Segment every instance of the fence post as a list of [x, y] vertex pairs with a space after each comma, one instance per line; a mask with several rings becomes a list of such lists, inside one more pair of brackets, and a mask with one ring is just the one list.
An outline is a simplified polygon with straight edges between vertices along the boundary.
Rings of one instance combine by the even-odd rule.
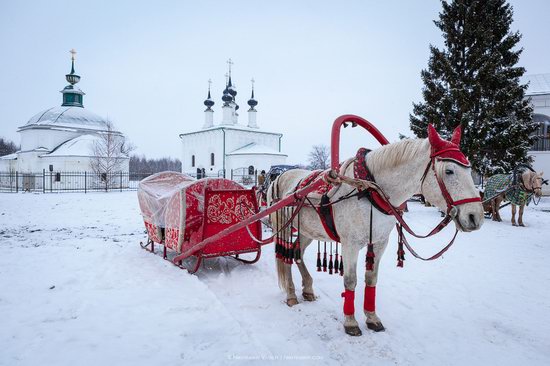
[[16, 193], [18, 193], [18, 171], [16, 171]]
[[87, 173], [85, 170], [84, 175], [84, 189], [86, 195], [87, 192]]
[[43, 188], [43, 193], [45, 193], [45, 188], [46, 190], [45, 183], [45, 169], [43, 169], [43, 178], [42, 176], [43, 180], [42, 178]]
[[52, 176], [53, 172], [51, 170], [50, 172], [50, 193], [54, 192], [53, 191], [53, 183]]
[[120, 192], [122, 192], [122, 171], [120, 171]]
[[233, 180], [233, 169], [231, 169], [231, 174], [230, 177], [231, 175], [231, 180]]

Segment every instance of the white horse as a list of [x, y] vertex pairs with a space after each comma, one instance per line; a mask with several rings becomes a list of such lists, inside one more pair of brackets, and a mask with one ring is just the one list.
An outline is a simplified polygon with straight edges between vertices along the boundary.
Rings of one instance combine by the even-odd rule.
[[[457, 203], [467, 197], [479, 197], [478, 192], [474, 185], [468, 161], [458, 149], [460, 142], [460, 129], [455, 130], [452, 141], [443, 141], [430, 124], [429, 139], [404, 140], [384, 146], [369, 153], [366, 158], [366, 165], [378, 184], [390, 199], [391, 204], [396, 207], [418, 193], [422, 193], [429, 202], [443, 210], [450, 208], [435, 175], [440, 177], [453, 202], [459, 205], [453, 210], [456, 214], [453, 219], [458, 230], [466, 232], [480, 229], [483, 221], [483, 209], [480, 202]], [[344, 326], [346, 333], [355, 336], [361, 335], [361, 330], [354, 316], [354, 293], [357, 283], [357, 269], [358, 253], [369, 241], [369, 216], [372, 211], [372, 241], [375, 253], [373, 271], [365, 270], [365, 300], [364, 307], [367, 328], [377, 331], [385, 330], [375, 311], [375, 290], [377, 282], [379, 263], [388, 243], [390, 233], [395, 226], [396, 220], [394, 216], [383, 214], [375, 208], [371, 209], [371, 204], [369, 199], [353, 197], [336, 203], [332, 208], [335, 226], [340, 237], [344, 267]], [[299, 237], [302, 253], [313, 240], [332, 241], [324, 228], [316, 210], [305, 205], [300, 212], [300, 232]], [[267, 194], [269, 204], [293, 193], [300, 181], [311, 172], [305, 170], [298, 169], [285, 172], [272, 183]], [[277, 268], [279, 285], [286, 293], [286, 302], [289, 307], [298, 303], [292, 278], [291, 265], [277, 259]], [[303, 261], [297, 265], [302, 278], [302, 295], [305, 301], [314, 301], [315, 297], [312, 285], [312, 278], [307, 269], [305, 264]], [[352, 192], [354, 188], [342, 183], [332, 200]], [[339, 174], [354, 178], [353, 164], [343, 164]], [[271, 220], [275, 232], [283, 223], [272, 213]], [[433, 170], [430, 166], [434, 158]]]

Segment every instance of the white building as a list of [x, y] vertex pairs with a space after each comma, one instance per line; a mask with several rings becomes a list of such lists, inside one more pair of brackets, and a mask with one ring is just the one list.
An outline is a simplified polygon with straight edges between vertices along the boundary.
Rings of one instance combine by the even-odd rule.
[[208, 96], [204, 103], [206, 107], [204, 124], [200, 130], [180, 134], [182, 145], [182, 172], [189, 174], [201, 176], [205, 174], [209, 176], [213, 175], [231, 178], [232, 171], [234, 175], [251, 174], [255, 171], [265, 170], [267, 172], [271, 166], [285, 163], [287, 155], [281, 152], [282, 133], [262, 131], [257, 124], [257, 112], [255, 108], [258, 103], [254, 97], [254, 83], [252, 79], [252, 94], [247, 103], [249, 105], [247, 125], [240, 125], [238, 119], [238, 113], [239, 107], [236, 102], [237, 91], [231, 80], [231, 68], [222, 97], [223, 104], [221, 109], [222, 117], [219, 124], [214, 124], [214, 101], [212, 100], [209, 87]]
[[[92, 147], [93, 143], [98, 140], [100, 135], [108, 133], [108, 120], [84, 108], [83, 103], [84, 93], [76, 85], [81, 77], [74, 72], [74, 51], [72, 51], [72, 66], [71, 73], [66, 75], [66, 79], [69, 83], [61, 92], [63, 96], [63, 102], [61, 106], [47, 109], [36, 114], [24, 125], [18, 128], [21, 139], [21, 149], [15, 153], [0, 157], [0, 172], [17, 172], [23, 174], [49, 172], [76, 172], [91, 171], [90, 162], [94, 159]], [[120, 170], [127, 173], [129, 164], [129, 158], [123, 156]], [[110, 130], [111, 134], [121, 136], [120, 132]]]
[[[533, 120], [539, 123], [539, 130], [536, 132], [538, 138], [529, 154], [534, 158], [533, 167], [537, 172], [544, 171], [545, 178], [550, 177], [550, 74], [526, 75], [526, 80], [529, 84], [526, 96], [530, 98], [533, 108]], [[550, 187], [545, 185], [543, 191], [546, 195], [550, 194]]]

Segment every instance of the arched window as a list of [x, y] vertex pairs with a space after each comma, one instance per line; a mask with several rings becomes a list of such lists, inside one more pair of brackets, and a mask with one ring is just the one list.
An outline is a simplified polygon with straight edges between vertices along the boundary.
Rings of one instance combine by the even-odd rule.
[[214, 166], [215, 164], [215, 154], [213, 153], [212, 152], [210, 157], [211, 159], [211, 166]]
[[192, 155], [191, 160], [191, 166], [194, 167], [195, 167], [195, 155]]

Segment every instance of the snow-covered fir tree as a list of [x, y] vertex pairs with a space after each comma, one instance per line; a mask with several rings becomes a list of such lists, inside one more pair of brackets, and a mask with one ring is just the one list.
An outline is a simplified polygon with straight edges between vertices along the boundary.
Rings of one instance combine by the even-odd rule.
[[527, 152], [534, 141], [530, 135], [537, 127], [532, 121], [532, 109], [524, 96], [527, 86], [519, 82], [526, 69], [516, 66], [523, 49], [516, 47], [522, 35], [509, 29], [513, 20], [513, 8], [504, 0], [455, 0], [451, 2], [442, 1], [442, 12], [434, 23], [443, 32], [444, 44], [442, 50], [430, 44], [430, 57], [427, 69], [421, 71], [423, 83], [423, 102], [413, 104], [413, 112], [410, 116], [410, 128], [419, 137], [427, 137], [427, 123], [432, 123], [442, 134], [448, 137], [459, 123], [463, 126], [462, 149], [471, 161], [474, 170], [486, 175], [509, 172], [518, 164], [529, 162]]

